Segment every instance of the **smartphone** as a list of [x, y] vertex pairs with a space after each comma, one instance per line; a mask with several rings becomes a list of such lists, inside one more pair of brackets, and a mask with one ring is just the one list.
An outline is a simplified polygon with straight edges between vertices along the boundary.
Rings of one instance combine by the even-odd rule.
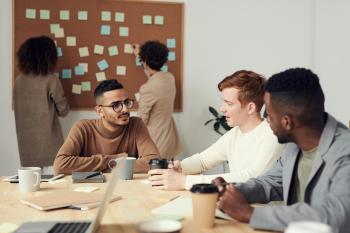
[[[52, 175], [44, 174], [45, 175], [41, 175], [41, 182], [47, 182], [56, 180], [61, 178], [65, 176], [62, 174], [60, 174], [56, 176]], [[13, 175], [15, 176], [11, 176], [4, 179], [4, 181], [7, 181], [11, 183], [18, 183], [19, 181], [18, 175]]]

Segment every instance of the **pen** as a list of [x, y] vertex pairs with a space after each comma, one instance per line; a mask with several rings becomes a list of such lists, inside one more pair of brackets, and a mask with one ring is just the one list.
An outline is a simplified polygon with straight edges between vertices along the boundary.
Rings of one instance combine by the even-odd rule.
[[64, 177], [64, 174], [60, 174], [56, 176], [55, 176], [52, 178], [47, 181], [50, 182], [51, 182], [61, 178]]
[[101, 171], [97, 171], [99, 172], [95, 172], [86, 176], [85, 179], [88, 179], [101, 174]]

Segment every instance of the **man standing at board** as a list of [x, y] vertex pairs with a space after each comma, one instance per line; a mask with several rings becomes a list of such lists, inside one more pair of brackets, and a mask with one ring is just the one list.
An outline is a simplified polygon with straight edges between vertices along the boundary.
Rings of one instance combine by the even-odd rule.
[[109, 170], [108, 163], [118, 157], [127, 156], [137, 157], [134, 172], [146, 172], [150, 169], [148, 164], [150, 159], [159, 158], [159, 153], [157, 148], [150, 136], [147, 129], [142, 120], [136, 117], [130, 117], [130, 110], [133, 106], [134, 100], [129, 98], [123, 86], [116, 80], [105, 80], [98, 85], [95, 90], [94, 95], [96, 102], [95, 110], [101, 118], [100, 119], [84, 120], [79, 121], [72, 127], [66, 140], [60, 149], [54, 161], [54, 169], [55, 173], [60, 173], [69, 174], [75, 171], [105, 171]]

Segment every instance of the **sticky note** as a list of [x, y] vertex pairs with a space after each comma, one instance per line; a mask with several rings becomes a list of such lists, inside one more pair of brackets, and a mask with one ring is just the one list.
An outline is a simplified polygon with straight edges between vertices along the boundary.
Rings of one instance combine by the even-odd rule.
[[168, 55], [168, 60], [171, 61], [175, 61], [176, 57], [175, 56], [175, 52], [169, 52]]
[[83, 81], [85, 82], [81, 82], [81, 85], [82, 91], [90, 91], [91, 89], [91, 82], [89, 81]]
[[150, 15], [143, 15], [143, 24], [152, 24], [152, 16]]
[[70, 12], [67, 10], [61, 10], [60, 13], [60, 20], [69, 20], [70, 18]]
[[66, 36], [66, 45], [69, 46], [76, 46], [76, 37], [72, 36], [68, 36], [67, 38]]
[[101, 14], [101, 20], [104, 21], [110, 21], [111, 19], [111, 12], [109, 11], [102, 11]]
[[129, 28], [127, 27], [119, 27], [119, 36], [124, 36], [125, 37], [129, 35]]
[[77, 66], [75, 66], [75, 75], [79, 76], [84, 75], [84, 67], [79, 65]]
[[99, 45], [95, 45], [94, 48], [94, 54], [98, 54], [102, 55], [103, 54], [104, 46]]
[[102, 25], [101, 28], [101, 33], [100, 31], [101, 35], [110, 35], [110, 26], [108, 25]]
[[100, 61], [97, 63], [97, 64], [99, 68], [101, 71], [107, 69], [109, 66], [106, 60], [104, 59]]
[[118, 55], [118, 47], [116, 46], [110, 46], [108, 49], [109, 56], [113, 56]]
[[137, 66], [141, 66], [141, 62], [139, 57], [137, 56], [135, 60], [136, 67]]
[[161, 68], [161, 71], [166, 72], [168, 72], [168, 66], [167, 65], [163, 65]]
[[56, 29], [60, 28], [60, 24], [50, 24], [50, 33], [52, 33], [53, 34]]
[[89, 56], [89, 52], [88, 47], [83, 47], [79, 48], [79, 56], [81, 57], [85, 57]]
[[136, 101], [139, 102], [140, 97], [140, 93], [135, 93], [134, 96]]
[[155, 16], [154, 19], [154, 23], [157, 25], [163, 25], [164, 23], [164, 16]]
[[50, 11], [48, 10], [40, 10], [40, 19], [46, 20], [50, 19]]
[[26, 18], [31, 19], [35, 19], [36, 17], [36, 10], [34, 9], [26, 9]]
[[57, 56], [60, 57], [63, 55], [62, 52], [62, 50], [59, 46], [57, 49]]
[[78, 65], [83, 67], [85, 73], [89, 72], [88, 71], [88, 63], [78, 63]]
[[0, 232], [14, 232], [18, 227], [18, 225], [11, 223], [2, 222], [1, 224], [0, 222]]
[[131, 44], [127, 44], [127, 42], [124, 46], [124, 53], [128, 54], [132, 54], [133, 52], [133, 48]]
[[88, 20], [88, 12], [86, 11], [79, 11], [78, 14], [78, 20]]
[[118, 22], [124, 22], [125, 20], [125, 14], [122, 12], [116, 12], [115, 15], [115, 21]]
[[86, 187], [78, 187], [73, 190], [76, 192], [92, 192], [99, 189], [98, 187], [94, 187], [90, 186], [92, 187], [84, 186]]
[[63, 69], [62, 72], [62, 78], [64, 79], [68, 79], [72, 78], [72, 70], [70, 69]]
[[82, 85], [74, 84], [72, 86], [72, 93], [75, 94], [81, 94], [82, 89], [81, 86]]
[[97, 81], [101, 81], [106, 80], [105, 72], [99, 72], [95, 74], [96, 76]]
[[126, 75], [126, 66], [117, 66], [116, 69], [116, 74], [119, 75]]
[[172, 39], [167, 39], [167, 47], [170, 48], [175, 48], [176, 46], [176, 40], [171, 38]]
[[55, 38], [63, 38], [64, 36], [64, 29], [62, 28], [58, 28], [54, 29], [54, 34]]

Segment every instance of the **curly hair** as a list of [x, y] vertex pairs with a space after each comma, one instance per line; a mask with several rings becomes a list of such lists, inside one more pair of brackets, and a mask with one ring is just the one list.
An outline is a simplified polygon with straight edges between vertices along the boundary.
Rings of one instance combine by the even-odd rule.
[[21, 73], [28, 74], [40, 75], [44, 76], [54, 72], [57, 63], [57, 59], [58, 59], [56, 46], [53, 40], [46, 36], [41, 36], [39, 37], [33, 37], [26, 40], [20, 47], [17, 53], [18, 63], [18, 67]]
[[325, 112], [324, 105], [325, 99], [323, 91], [320, 84], [318, 76], [309, 69], [301, 68], [292, 68], [273, 75], [267, 81], [265, 89], [271, 96], [271, 103], [278, 108], [280, 112], [295, 115], [301, 123], [310, 124], [317, 119], [323, 118], [324, 112]]
[[231, 88], [229, 87], [237, 88], [239, 91], [238, 98], [243, 107], [250, 102], [252, 102], [256, 105], [256, 109], [259, 113], [264, 103], [263, 99], [265, 91], [264, 87], [266, 80], [263, 76], [251, 71], [244, 70], [240, 70], [227, 77], [221, 81], [218, 85], [218, 89], [221, 91], [226, 88]]
[[151, 69], [159, 71], [166, 62], [167, 63], [169, 50], [168, 49], [165, 45], [158, 41], [146, 41], [140, 48], [139, 56], [141, 61], [146, 63]]
[[110, 79], [112, 80], [105, 80], [103, 81], [96, 87], [94, 91], [94, 95], [95, 99], [96, 99], [101, 96], [106, 92], [108, 91], [122, 89], [124, 88], [122, 84], [120, 83], [115, 79]]

